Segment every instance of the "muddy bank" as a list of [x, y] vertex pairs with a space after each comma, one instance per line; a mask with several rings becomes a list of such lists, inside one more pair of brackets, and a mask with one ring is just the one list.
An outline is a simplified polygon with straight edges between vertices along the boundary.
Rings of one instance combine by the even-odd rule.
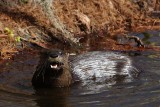
[[[45, 1], [37, 0], [24, 0], [26, 1], [19, 0], [15, 0], [11, 2], [8, 0], [0, 2], [0, 34], [1, 42], [0, 40], [1, 50], [1, 57], [9, 56], [20, 50], [24, 49], [26, 47], [30, 47], [30, 43], [35, 44], [41, 47], [46, 48], [59, 48], [65, 50], [75, 48], [78, 43], [81, 47], [85, 47], [83, 41], [93, 40], [92, 38], [99, 40], [99, 39], [103, 40], [103, 44], [110, 50], [123, 49], [129, 49], [124, 46], [117, 45], [117, 41], [114, 39], [118, 35], [122, 36], [127, 34], [131, 32], [143, 32], [147, 30], [160, 30], [160, 20], [159, 18], [160, 4], [158, 0], [148, 1], [150, 0], [138, 1], [134, 1], [122, 0], [118, 1], [114, 0], [106, 0], [98, 1], [94, 0], [90, 1], [86, 1], [80, 0], [81, 1], [69, 0], [54, 0]], [[80, 48], [76, 49], [79, 50]]]

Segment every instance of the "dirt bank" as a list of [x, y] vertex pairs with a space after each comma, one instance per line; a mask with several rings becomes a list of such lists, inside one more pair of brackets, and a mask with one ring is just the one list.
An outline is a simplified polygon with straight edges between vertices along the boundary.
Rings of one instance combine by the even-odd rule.
[[[112, 0], [94, 0], [90, 1], [80, 0], [48, 0], [44, 1], [38, 0], [17, 0], [9, 1], [11, 0], [0, 1], [0, 43], [0, 47], [1, 57], [6, 58], [10, 57], [16, 52], [30, 46], [28, 43], [32, 43], [45, 48], [60, 48], [64, 50], [70, 49], [81, 43], [82, 48], [84, 43], [86, 37], [91, 38], [87, 35], [97, 35], [96, 40], [101, 39], [104, 45], [109, 47], [106, 49], [115, 50], [122, 50], [129, 49], [124, 46], [119, 46], [114, 38], [118, 35], [124, 35], [130, 32], [142, 32], [148, 30], [160, 30], [160, 2], [157, 0], [118, 0], [120, 1]], [[101, 44], [102, 42], [98, 42]]]

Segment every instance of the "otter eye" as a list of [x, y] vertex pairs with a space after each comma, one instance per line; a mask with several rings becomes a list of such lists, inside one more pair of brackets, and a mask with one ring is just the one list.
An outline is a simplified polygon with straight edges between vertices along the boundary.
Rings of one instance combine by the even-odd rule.
[[63, 52], [59, 51], [59, 55], [63, 55]]

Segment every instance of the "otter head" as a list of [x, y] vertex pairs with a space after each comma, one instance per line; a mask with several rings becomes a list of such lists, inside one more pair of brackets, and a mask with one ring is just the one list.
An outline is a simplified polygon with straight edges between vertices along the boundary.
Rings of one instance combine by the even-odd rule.
[[64, 55], [65, 54], [61, 51], [53, 51], [46, 53], [48, 54], [46, 58], [46, 61], [49, 65], [47, 69], [50, 71], [52, 72], [50, 73], [54, 73], [53, 74], [58, 71], [60, 70], [63, 71], [60, 69], [63, 69], [64, 64], [67, 59], [68, 56]]
[[42, 53], [44, 54], [41, 54], [40, 60], [35, 72], [32, 79], [32, 85], [35, 87], [65, 87], [70, 85], [72, 80], [70, 68], [68, 61], [68, 55], [63, 53], [61, 50], [50, 50], [48, 51]]

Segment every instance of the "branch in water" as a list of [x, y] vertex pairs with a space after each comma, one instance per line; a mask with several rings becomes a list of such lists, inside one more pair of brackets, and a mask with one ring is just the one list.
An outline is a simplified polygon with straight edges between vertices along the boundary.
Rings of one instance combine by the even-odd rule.
[[130, 40], [132, 39], [137, 43], [137, 47], [144, 47], [144, 44], [139, 37], [134, 36], [130, 36], [126, 35], [124, 36]]

